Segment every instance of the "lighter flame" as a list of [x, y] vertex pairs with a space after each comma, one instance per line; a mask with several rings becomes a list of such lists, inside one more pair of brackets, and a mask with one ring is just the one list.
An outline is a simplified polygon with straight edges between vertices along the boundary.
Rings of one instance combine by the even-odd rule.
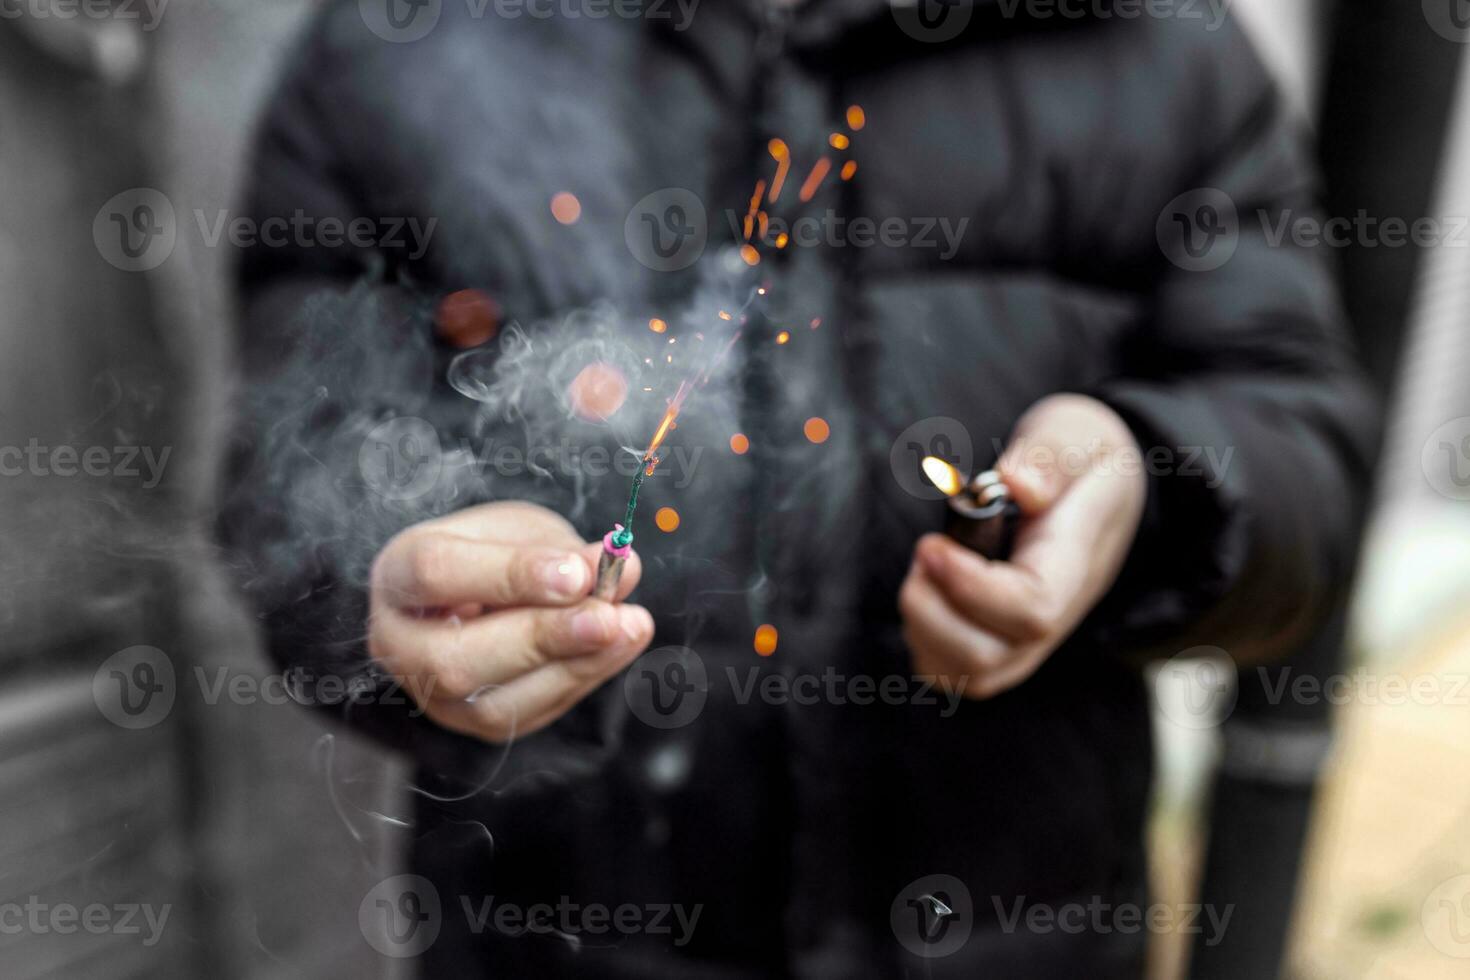
[[942, 492], [948, 496], [953, 497], [962, 491], [964, 484], [962, 476], [957, 469], [948, 463], [934, 456], [925, 456], [921, 463], [922, 470], [931, 483]]

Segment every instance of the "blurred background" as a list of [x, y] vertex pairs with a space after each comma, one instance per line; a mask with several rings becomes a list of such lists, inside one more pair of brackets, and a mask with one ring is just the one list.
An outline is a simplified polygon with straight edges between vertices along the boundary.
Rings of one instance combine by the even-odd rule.
[[[96, 0], [81, 17], [67, 0], [6, 3], [0, 22], [0, 352], [0, 447], [104, 447], [78, 474], [23, 472], [0, 480], [0, 813], [0, 902], [144, 907], [134, 929], [0, 930], [0, 974], [7, 978], [349, 978], [398, 976], [358, 929], [358, 906], [405, 843], [348, 822], [338, 796], [350, 791], [357, 807], [405, 786], [402, 764], [278, 697], [220, 695], [219, 682], [270, 677], [251, 622], [231, 596], [209, 542], [219, 449], [229, 419], [230, 246], [181, 232], [166, 262], [141, 274], [103, 260], [93, 236], [111, 198], [141, 187], [162, 193], [185, 224], [235, 207], [254, 121], [291, 40], [315, 6], [306, 0]], [[1464, 976], [1470, 964], [1470, 549], [1470, 323], [1470, 78], [1464, 65], [1470, 13], [1459, 0], [1396, 3], [1241, 0], [1232, 4], [1290, 99], [1316, 124], [1331, 215], [1438, 220], [1435, 244], [1390, 247], [1363, 235], [1336, 250], [1359, 345], [1391, 415], [1354, 601], [1290, 668], [1244, 672], [1195, 656], [1157, 668], [1160, 769], [1152, 843], [1159, 900], [1235, 907], [1223, 942], [1182, 933], [1157, 936], [1154, 977], [1430, 978]], [[139, 647], [161, 649], [191, 692], [138, 714], [100, 711], [97, 690], [121, 675], [182, 691], [184, 683], [141, 674]]]

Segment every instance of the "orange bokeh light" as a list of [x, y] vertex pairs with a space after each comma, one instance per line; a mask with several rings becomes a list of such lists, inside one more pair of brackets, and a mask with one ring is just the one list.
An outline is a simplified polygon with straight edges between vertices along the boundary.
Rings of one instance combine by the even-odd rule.
[[830, 437], [830, 428], [828, 423], [820, 417], [811, 417], [804, 423], [803, 431], [807, 439], [814, 444], [824, 443]]
[[652, 318], [649, 322], [649, 327], [653, 332], [661, 334], [666, 332], [668, 328], [667, 322], [659, 318]]
[[778, 642], [778, 631], [773, 625], [763, 624], [756, 629], [754, 640], [754, 650], [761, 656], [771, 656], [777, 648]]
[[551, 200], [551, 211], [555, 219], [563, 225], [570, 225], [575, 223], [579, 220], [581, 213], [581, 205], [578, 199], [573, 193], [563, 191], [556, 194]]
[[784, 330], [779, 332], [775, 339], [776, 343], [779, 345], [784, 345], [790, 340], [790, 332]]
[[742, 433], [736, 433], [730, 437], [729, 443], [732, 452], [738, 455], [744, 455], [749, 449], [750, 444], [748, 438]]
[[579, 372], [569, 386], [568, 397], [573, 412], [584, 421], [593, 422], [605, 421], [621, 408], [627, 395], [628, 383], [622, 372], [612, 365], [599, 361], [588, 365]]
[[478, 346], [492, 340], [498, 331], [502, 315], [499, 305], [488, 295], [480, 290], [464, 289], [447, 295], [440, 302], [435, 315], [435, 327], [437, 335], [448, 344], [461, 349]]
[[849, 128], [854, 131], [858, 131], [864, 128], [866, 120], [864, 111], [860, 105], [852, 105], [847, 108], [846, 113], [846, 120]]
[[665, 506], [658, 509], [655, 515], [655, 524], [662, 532], [671, 533], [679, 528], [681, 521], [680, 515], [674, 508]]

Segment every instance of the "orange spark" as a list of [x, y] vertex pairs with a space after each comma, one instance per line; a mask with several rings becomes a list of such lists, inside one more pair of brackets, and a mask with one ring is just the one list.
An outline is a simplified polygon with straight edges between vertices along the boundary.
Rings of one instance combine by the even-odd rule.
[[652, 318], [649, 322], [649, 327], [651, 331], [661, 334], [667, 332], [667, 323], [663, 320], [659, 318]]
[[848, 107], [846, 111], [846, 119], [848, 127], [854, 131], [859, 131], [865, 127], [865, 113], [861, 106], [855, 104]]
[[843, 165], [840, 174], [842, 181], [849, 181], [857, 172], [858, 166], [856, 161], [849, 160]]
[[754, 640], [754, 648], [758, 655], [765, 657], [771, 656], [775, 652], [778, 642], [778, 631], [772, 624], [763, 624], [757, 628]]
[[760, 206], [760, 202], [765, 190], [765, 179], [758, 179], [753, 194], [749, 202], [748, 210], [744, 222], [744, 237], [748, 242], [751, 236], [754, 218]]
[[760, 260], [760, 255], [755, 247], [747, 243], [741, 247], [740, 252], [742, 258], [748, 266], [754, 266], [758, 264]]
[[742, 433], [736, 433], [730, 437], [729, 443], [731, 451], [737, 455], [744, 455], [749, 449], [749, 438]]
[[783, 330], [778, 333], [774, 341], [779, 345], [784, 345], [790, 340], [790, 332]]
[[802, 185], [799, 195], [799, 200], [803, 202], [809, 202], [815, 194], [821, 183], [831, 168], [831, 160], [825, 156], [818, 160]]
[[838, 150], [846, 150], [850, 144], [850, 140], [846, 135], [834, 132], [829, 137], [829, 145]]
[[768, 151], [777, 163], [777, 169], [770, 186], [769, 202], [773, 204], [778, 200], [790, 166], [790, 156], [788, 146], [780, 139], [771, 139], [768, 144]]
[[666, 412], [642, 458], [649, 463], [648, 472], [652, 472], [653, 467], [658, 462], [654, 455], [674, 425], [678, 415], [693, 386], [688, 380], [682, 381], [674, 396], [670, 401]]
[[804, 434], [809, 441], [815, 444], [822, 444], [830, 437], [830, 428], [828, 423], [820, 417], [812, 417], [805, 422], [803, 429]]

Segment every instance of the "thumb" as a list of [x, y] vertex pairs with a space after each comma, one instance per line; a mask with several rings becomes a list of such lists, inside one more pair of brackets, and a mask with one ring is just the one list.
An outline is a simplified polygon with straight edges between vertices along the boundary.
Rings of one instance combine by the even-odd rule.
[[1054, 470], [1045, 472], [1024, 461], [1005, 455], [997, 464], [996, 468], [1023, 514], [1030, 516], [1042, 513], [1051, 508], [1061, 495], [1062, 488], [1058, 473]]

